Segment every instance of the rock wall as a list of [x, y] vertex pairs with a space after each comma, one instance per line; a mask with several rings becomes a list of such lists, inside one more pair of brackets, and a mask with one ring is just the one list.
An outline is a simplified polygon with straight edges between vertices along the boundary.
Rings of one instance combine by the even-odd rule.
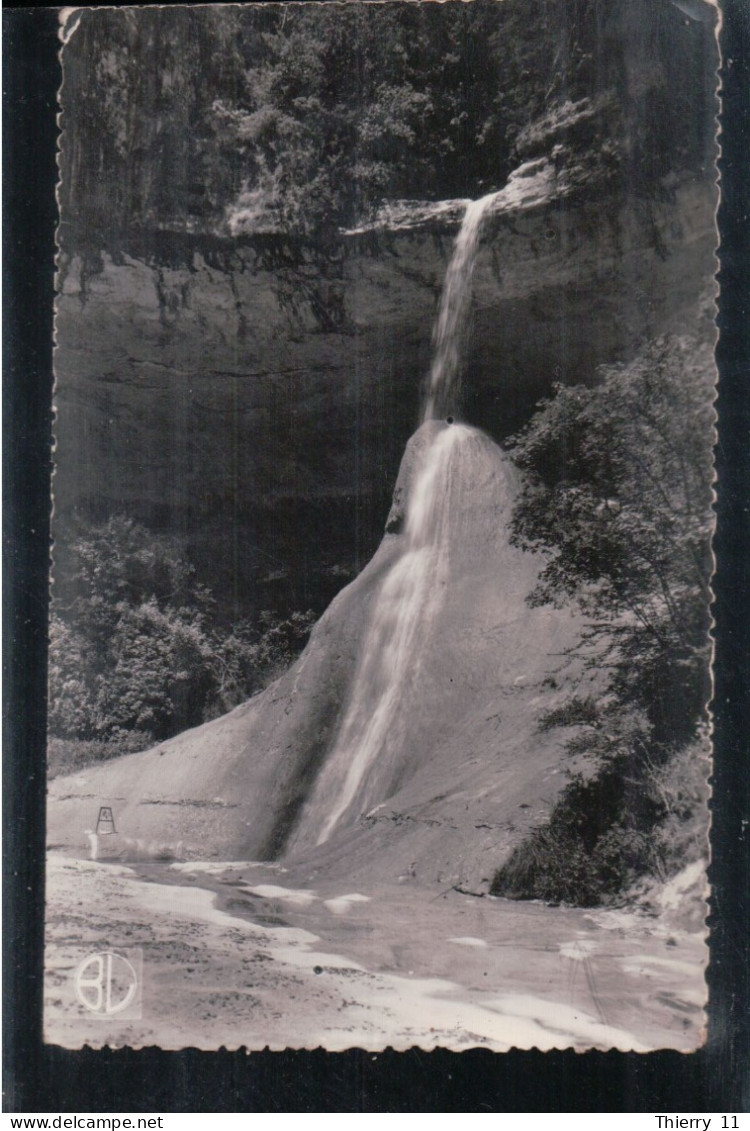
[[[323, 263], [271, 232], [213, 239], [174, 232], [151, 233], [142, 254], [103, 256], [96, 273], [81, 258], [61, 259], [57, 328], [56, 514], [60, 534], [76, 512], [102, 517], [119, 511], [184, 536], [202, 575], [230, 617], [266, 607], [321, 608], [372, 554], [381, 536], [404, 444], [418, 422], [421, 385], [429, 369], [432, 327], [451, 247], [465, 205], [402, 203], [369, 227], [343, 234]], [[555, 381], [590, 382], [598, 365], [632, 357], [647, 337], [688, 325], [713, 266], [715, 194], [713, 176], [686, 174], [665, 181], [659, 194], [642, 195], [608, 164], [601, 143], [591, 157], [585, 124], [595, 118], [600, 136], [612, 108], [581, 105], [563, 107], [520, 146], [519, 163], [488, 219], [474, 281], [474, 325], [464, 379], [464, 418], [501, 440], [519, 427]]]
[[[316, 625], [303, 655], [279, 680], [229, 714], [144, 751], [87, 768], [51, 782], [47, 824], [49, 845], [80, 854], [102, 804], [115, 810], [118, 837], [102, 838], [102, 849], [132, 857], [169, 854], [187, 858], [299, 861], [330, 876], [393, 879], [406, 873], [434, 882], [488, 886], [495, 869], [530, 828], [544, 820], [568, 773], [588, 772], [587, 761], [564, 752], [569, 730], [538, 727], [543, 712], [559, 708], [574, 687], [596, 693], [597, 674], [583, 670], [580, 658], [568, 654], [580, 631], [580, 619], [569, 610], [528, 607], [524, 600], [537, 578], [540, 560], [508, 544], [507, 521], [518, 487], [518, 475], [507, 457], [482, 433], [430, 421], [407, 445], [394, 499], [394, 515], [409, 510], [432, 444], [454, 437], [445, 482], [439, 478], [431, 506], [435, 512], [416, 545], [405, 529], [386, 534], [372, 560], [352, 583], [341, 591]], [[337, 807], [354, 755], [369, 740], [369, 760], [347, 804]], [[414, 568], [426, 571], [415, 592], [410, 618], [408, 576]], [[368, 732], [367, 722], [375, 716], [383, 723]], [[398, 618], [405, 606], [408, 628]]]

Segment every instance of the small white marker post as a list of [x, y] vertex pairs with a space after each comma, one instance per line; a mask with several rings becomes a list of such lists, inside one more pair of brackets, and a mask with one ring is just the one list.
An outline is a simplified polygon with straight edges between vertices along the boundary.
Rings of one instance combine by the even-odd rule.
[[99, 835], [110, 835], [116, 833], [116, 831], [113, 814], [111, 807], [105, 806], [100, 806], [95, 832]]

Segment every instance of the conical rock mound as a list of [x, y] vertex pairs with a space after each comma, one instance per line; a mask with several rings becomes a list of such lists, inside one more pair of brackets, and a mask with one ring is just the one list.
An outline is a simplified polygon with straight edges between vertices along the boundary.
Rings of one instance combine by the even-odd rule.
[[560, 701], [575, 665], [562, 654], [576, 639], [578, 622], [564, 611], [531, 608], [524, 602], [539, 572], [539, 560], [509, 545], [507, 525], [517, 487], [515, 471], [499, 448], [478, 430], [430, 420], [411, 439], [404, 454], [386, 534], [371, 563], [333, 602], [315, 627], [303, 655], [278, 682], [229, 714], [148, 750], [52, 782], [47, 828], [50, 844], [84, 850], [102, 804], [112, 808], [118, 833], [107, 845], [122, 844], [123, 855], [153, 854], [161, 850], [193, 858], [297, 860], [332, 873], [429, 874], [429, 879], [479, 881], [488, 877], [529, 823], [542, 819], [565, 780], [560, 772], [564, 732], [539, 732], [539, 716]]

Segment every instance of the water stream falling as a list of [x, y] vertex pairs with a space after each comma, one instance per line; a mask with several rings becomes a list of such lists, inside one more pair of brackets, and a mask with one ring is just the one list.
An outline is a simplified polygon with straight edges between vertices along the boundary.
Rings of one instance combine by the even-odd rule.
[[[355, 818], [386, 797], [397, 783], [399, 758], [404, 753], [405, 729], [419, 687], [422, 649], [444, 598], [449, 576], [452, 531], [456, 522], [485, 438], [474, 429], [462, 424], [434, 425], [435, 432], [425, 445], [409, 486], [403, 552], [380, 583], [361, 644], [347, 707], [335, 743], [319, 775], [294, 838], [324, 844], [344, 817]], [[468, 205], [447, 272], [434, 334], [434, 356], [422, 418], [423, 425], [454, 410], [471, 300], [471, 284], [482, 220], [496, 193]]]
[[402, 719], [398, 715], [419, 682], [420, 639], [425, 626], [430, 624], [439, 605], [447, 579], [450, 555], [450, 481], [455, 474], [462, 444], [474, 431], [460, 424], [441, 431], [430, 446], [429, 454], [411, 489], [405, 533], [405, 551], [386, 575], [377, 595], [362, 646], [347, 711], [337, 741], [317, 784], [318, 811], [327, 814], [316, 843], [323, 843], [356, 800], [367, 809], [369, 798], [388, 790], [403, 737]]
[[454, 411], [461, 362], [465, 346], [469, 320], [468, 316], [472, 295], [471, 284], [483, 219], [487, 210], [498, 194], [492, 193], [468, 204], [456, 242], [453, 255], [447, 270], [439, 311], [433, 334], [434, 353], [422, 419], [443, 418]]

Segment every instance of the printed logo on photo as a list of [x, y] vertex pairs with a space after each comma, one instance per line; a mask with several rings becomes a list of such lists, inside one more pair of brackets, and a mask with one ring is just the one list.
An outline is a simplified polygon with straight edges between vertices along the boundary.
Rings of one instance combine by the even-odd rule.
[[105, 950], [91, 953], [77, 965], [74, 978], [77, 999], [89, 1012], [101, 1018], [119, 1017], [131, 1019], [141, 1017], [141, 981], [142, 951], [121, 951]]

